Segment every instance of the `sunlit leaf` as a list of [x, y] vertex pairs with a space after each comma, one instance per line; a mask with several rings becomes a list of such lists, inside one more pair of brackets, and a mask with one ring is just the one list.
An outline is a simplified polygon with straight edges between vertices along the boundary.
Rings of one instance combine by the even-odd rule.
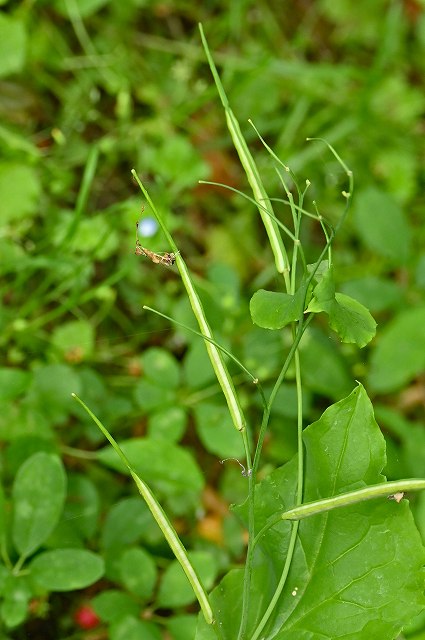
[[79, 549], [55, 549], [55, 550], [43, 552], [32, 561], [30, 565], [30, 570], [34, 581], [39, 585], [50, 591], [69, 591], [77, 589], [82, 589], [97, 581], [103, 575], [104, 569], [104, 564], [101, 557], [90, 551]]
[[262, 289], [256, 292], [251, 299], [250, 304], [250, 311], [253, 322], [262, 328], [271, 329], [278, 329], [282, 328], [291, 322], [298, 320], [303, 312], [303, 305], [305, 293], [305, 289], [300, 287], [294, 296], [284, 293], [268, 291]]
[[329, 317], [329, 325], [338, 335], [343, 342], [351, 343], [355, 343], [360, 347], [364, 347], [374, 336], [376, 332], [376, 323], [368, 310], [358, 301], [345, 294], [335, 292], [335, 287], [331, 268], [322, 278], [313, 291], [313, 297], [308, 306], [307, 312], [317, 313], [322, 311], [327, 313]]
[[394, 261], [404, 263], [410, 254], [411, 232], [408, 221], [403, 211], [397, 202], [391, 195], [373, 187], [364, 190], [356, 195], [354, 210], [354, 218], [358, 232], [363, 242], [370, 250]]
[[20, 554], [27, 556], [36, 550], [48, 537], [57, 523], [63, 508], [66, 488], [66, 476], [60, 459], [54, 455], [40, 452], [35, 454], [21, 466], [16, 476], [13, 488], [13, 507], [12, 536], [14, 545]]
[[399, 388], [424, 370], [425, 366], [425, 306], [420, 306], [398, 314], [381, 332], [375, 348], [372, 354], [370, 365], [369, 382], [373, 389], [380, 392], [389, 392]]
[[[300, 521], [295, 552], [286, 584], [273, 615], [260, 636], [265, 639], [294, 640], [310, 640], [314, 637], [364, 640], [366, 636], [387, 640], [393, 640], [406, 622], [421, 611], [424, 605], [422, 566], [425, 560], [425, 553], [407, 501], [397, 503], [384, 498], [338, 509]], [[326, 410], [320, 419], [303, 431], [306, 454], [304, 501], [311, 501], [339, 494], [352, 489], [386, 481], [381, 472], [386, 462], [384, 439], [374, 419], [372, 407], [363, 387], [358, 386], [350, 395]], [[253, 566], [247, 637], [251, 637], [277, 586], [287, 554], [291, 524], [282, 522], [267, 530], [258, 545]], [[257, 486], [255, 501], [256, 532], [272, 517], [296, 504], [297, 461], [295, 457], [290, 463], [276, 470]], [[237, 632], [240, 616], [243, 587], [243, 571], [236, 571], [228, 574], [212, 594], [213, 606], [222, 613], [224, 640], [232, 640]], [[205, 640], [212, 638], [210, 630], [200, 617], [196, 639]], [[247, 514], [245, 505], [240, 511], [246, 519]]]

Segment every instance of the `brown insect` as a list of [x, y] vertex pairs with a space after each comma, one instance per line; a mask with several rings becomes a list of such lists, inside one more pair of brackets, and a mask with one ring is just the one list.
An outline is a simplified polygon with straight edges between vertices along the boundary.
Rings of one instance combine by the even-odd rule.
[[137, 242], [135, 251], [136, 255], [143, 255], [149, 258], [153, 263], [157, 264], [161, 264], [167, 266], [171, 266], [175, 264], [176, 257], [175, 253], [166, 252], [162, 254], [153, 252], [147, 248], [141, 246], [138, 240]]
[[[153, 263], [157, 264], [161, 264], [167, 266], [171, 266], [175, 264], [176, 254], [168, 252], [162, 253], [156, 253], [147, 248], [141, 246], [136, 234], [136, 244], [135, 255], [143, 255], [149, 258]], [[138, 229], [138, 222], [136, 226]]]
[[400, 503], [403, 498], [405, 494], [404, 492], [398, 492], [389, 496], [388, 497], [389, 500], [393, 500], [397, 502], [398, 503]]

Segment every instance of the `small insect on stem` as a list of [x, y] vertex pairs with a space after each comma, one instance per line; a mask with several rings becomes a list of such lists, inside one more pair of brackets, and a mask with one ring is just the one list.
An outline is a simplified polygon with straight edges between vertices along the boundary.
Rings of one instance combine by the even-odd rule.
[[242, 463], [236, 458], [231, 457], [221, 460], [220, 459], [220, 464], [225, 464], [223, 463], [229, 460], [233, 460], [237, 462], [242, 469], [242, 473], [241, 471], [242, 476], [246, 477], [250, 477], [252, 474], [252, 469], [246, 469]]
[[398, 503], [400, 503], [403, 498], [405, 494], [404, 492], [398, 492], [396, 493], [388, 496], [389, 501], [390, 500], [393, 500], [397, 502]]
[[[153, 263], [157, 264], [161, 264], [167, 266], [171, 266], [175, 264], [176, 254], [174, 253], [166, 252], [162, 254], [153, 252], [147, 248], [141, 246], [137, 236], [137, 230], [136, 233], [136, 244], [135, 255], [143, 255], [149, 258]], [[138, 230], [138, 223], [136, 223], [136, 227]]]

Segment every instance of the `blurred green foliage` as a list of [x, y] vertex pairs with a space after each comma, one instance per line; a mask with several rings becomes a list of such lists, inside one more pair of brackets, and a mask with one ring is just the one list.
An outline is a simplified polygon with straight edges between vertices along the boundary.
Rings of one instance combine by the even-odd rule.
[[[195, 336], [141, 309], [146, 303], [190, 326], [195, 325], [176, 273], [134, 254], [134, 229], [144, 204], [129, 174], [133, 166], [143, 178], [194, 273], [215, 336], [261, 378], [267, 390], [290, 346], [284, 334], [254, 327], [249, 316], [249, 299], [258, 288], [277, 288], [270, 252], [253, 205], [230, 191], [198, 185], [200, 179], [214, 180], [247, 191], [201, 47], [197, 24], [202, 22], [232, 105], [271, 194], [284, 197], [271, 160], [247, 122], [249, 117], [276, 153], [299, 177], [310, 180], [309, 198], [333, 221], [339, 217], [344, 180], [338, 165], [319, 145], [304, 142], [307, 136], [321, 136], [334, 145], [356, 176], [352, 215], [334, 244], [338, 287], [370, 308], [378, 323], [377, 339], [360, 352], [328, 335], [324, 323], [308, 331], [300, 348], [305, 374], [305, 419], [315, 420], [327, 403], [345, 396], [360, 378], [379, 402], [378, 418], [385, 432], [389, 452], [388, 475], [393, 478], [424, 474], [425, 445], [423, 411], [425, 257], [423, 220], [425, 7], [419, 0], [280, 2], [274, 0], [192, 3], [182, 0], [40, 0], [36, 3], [3, 1], [0, 16], [0, 403], [1, 466], [7, 505], [14, 476], [35, 453], [61, 454], [68, 475], [68, 492], [61, 518], [44, 545], [51, 550], [89, 545], [104, 557], [110, 592], [95, 596], [96, 610], [113, 638], [160, 637], [159, 624], [137, 619], [134, 604], [143, 587], [131, 584], [125, 571], [129, 561], [149, 564], [150, 575], [168, 570], [170, 554], [131, 484], [115, 471], [107, 450], [94, 454], [104, 441], [70, 394], [78, 392], [119, 440], [143, 442], [159, 492], [171, 515], [180, 522], [184, 540], [197, 553], [211, 552], [215, 565], [204, 569], [212, 579], [242, 554], [242, 535], [232, 516], [223, 520], [222, 502], [243, 501], [246, 481], [230, 461], [220, 466], [217, 458], [241, 455], [240, 443], [231, 427], [203, 345]], [[278, 399], [265, 447], [265, 471], [289, 459], [294, 452], [294, 397], [291, 379]], [[55, 638], [72, 630], [72, 606], [53, 602], [47, 615], [42, 607], [10, 613], [7, 634], [13, 639], [28, 616], [28, 632], [36, 639], [54, 624]], [[193, 634], [194, 619], [180, 602], [173, 623], [163, 622], [175, 640]], [[257, 424], [261, 410], [255, 392], [236, 372], [235, 381], [252, 424]], [[313, 221], [304, 228], [303, 246], [314, 262], [321, 249], [321, 231]], [[144, 587], [146, 600], [152, 608], [174, 607], [161, 590]], [[168, 251], [159, 231], [144, 241], [154, 251]], [[425, 505], [418, 500], [417, 522], [425, 532]], [[108, 594], [122, 615], [115, 617], [102, 598]], [[182, 492], [171, 489], [176, 479], [188, 484]], [[284, 222], [288, 211], [274, 207]], [[210, 527], [201, 528], [205, 514]]]

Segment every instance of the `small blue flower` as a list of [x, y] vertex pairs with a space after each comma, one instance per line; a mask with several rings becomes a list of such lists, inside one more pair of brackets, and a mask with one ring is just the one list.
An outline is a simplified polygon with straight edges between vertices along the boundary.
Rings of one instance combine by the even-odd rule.
[[150, 217], [144, 217], [138, 224], [138, 235], [145, 238], [154, 236], [158, 230], [158, 223], [154, 218]]

